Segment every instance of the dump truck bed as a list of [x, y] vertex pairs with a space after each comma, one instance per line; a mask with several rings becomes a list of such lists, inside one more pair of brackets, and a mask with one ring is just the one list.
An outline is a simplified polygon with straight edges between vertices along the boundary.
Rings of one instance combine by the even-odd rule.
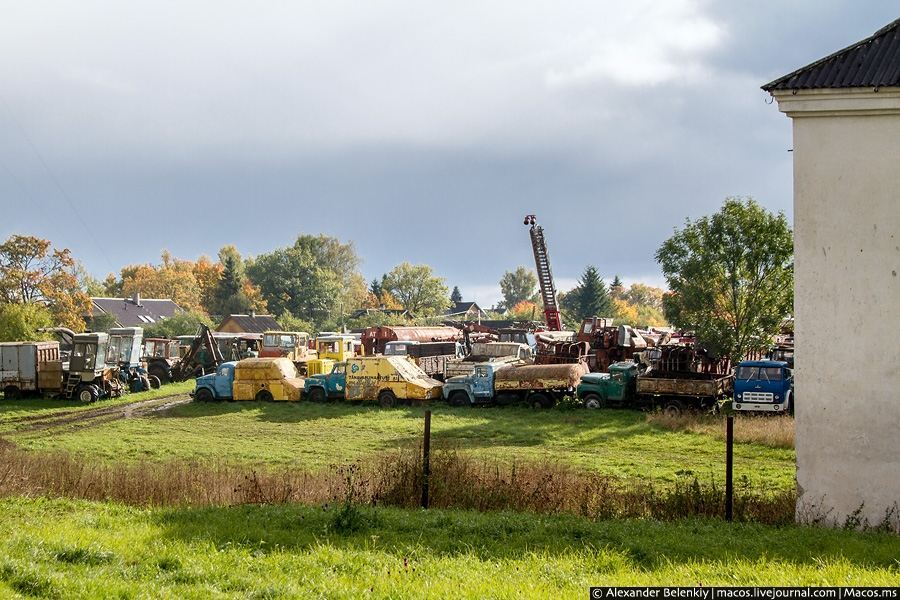
[[732, 379], [730, 375], [706, 374], [702, 373], [650, 373], [639, 376], [636, 383], [636, 390], [639, 395], [678, 396], [703, 397], [713, 398], [730, 394]]

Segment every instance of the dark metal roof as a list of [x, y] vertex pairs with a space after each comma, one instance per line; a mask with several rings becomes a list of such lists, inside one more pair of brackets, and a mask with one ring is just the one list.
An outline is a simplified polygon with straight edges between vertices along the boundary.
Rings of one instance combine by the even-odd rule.
[[122, 327], [129, 327], [133, 326], [146, 327], [153, 324], [162, 319], [170, 317], [181, 310], [179, 306], [170, 299], [115, 298], [92, 297], [92, 315], [106, 313], [114, 316], [118, 325]]
[[865, 39], [762, 86], [764, 91], [807, 89], [840, 88], [872, 88], [900, 86], [900, 18]]
[[277, 331], [282, 330], [274, 317], [270, 315], [258, 315], [232, 314], [223, 319], [216, 331], [221, 331], [228, 321], [233, 321], [244, 333], [262, 333], [273, 330]]

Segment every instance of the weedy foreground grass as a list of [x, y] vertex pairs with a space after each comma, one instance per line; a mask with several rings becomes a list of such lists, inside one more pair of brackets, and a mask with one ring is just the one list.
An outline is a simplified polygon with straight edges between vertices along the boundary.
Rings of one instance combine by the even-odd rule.
[[[773, 448], [794, 449], [794, 418], [787, 415], [767, 415], [735, 414], [734, 438], [736, 443], [757, 444]], [[721, 414], [715, 415], [695, 413], [685, 413], [675, 416], [659, 412], [647, 413], [646, 419], [648, 423], [671, 431], [692, 433], [712, 436], [720, 440], [725, 440], [724, 421], [725, 417]]]
[[[312, 472], [288, 468], [265, 469], [224, 463], [209, 464], [177, 460], [168, 462], [102, 463], [63, 452], [25, 452], [7, 443], [0, 446], [0, 496], [39, 495], [95, 500], [113, 500], [140, 506], [188, 506], [303, 503], [309, 506], [348, 498], [358, 505], [412, 507], [419, 506], [423, 482], [422, 449], [415, 447], [378, 455], [366, 461]], [[666, 487], [635, 480], [628, 481], [553, 464], [515, 463], [508, 465], [461, 454], [452, 448], [435, 448], [432, 453], [430, 481], [431, 506], [489, 511], [508, 510], [537, 513], [566, 513], [596, 518], [653, 518], [667, 520], [696, 516], [721, 516], [725, 492], [713, 483], [687, 476]], [[775, 524], [793, 522], [795, 498], [793, 491], [758, 490], [739, 480], [735, 497], [735, 519]]]
[[[290, 467], [310, 472], [359, 461], [417, 444], [421, 440], [425, 405], [387, 410], [368, 404], [336, 404], [235, 402], [179, 405], [163, 413], [102, 423], [94, 427], [3, 434], [26, 450], [62, 450], [107, 461], [155, 461], [188, 460], [271, 467]], [[648, 421], [642, 412], [623, 410], [534, 410], [527, 408], [454, 408], [436, 402], [431, 405], [433, 439], [456, 447], [461, 454], [507, 465], [515, 463], [553, 464], [626, 480], [640, 479], [659, 485], [672, 485], [686, 475], [723, 485], [724, 446], [720, 439], [705, 432], [671, 431]], [[790, 448], [774, 448], [758, 443], [740, 443], [735, 448], [735, 477], [747, 476], [754, 487], [783, 491], [794, 490], [795, 453]]]
[[340, 507], [252, 506], [225, 508], [137, 509], [109, 503], [17, 498], [0, 501], [0, 595], [20, 594], [41, 597], [98, 597], [261, 598], [276, 597], [385, 598], [584, 597], [590, 585], [897, 585], [900, 581], [900, 538], [888, 534], [848, 532], [795, 526], [773, 527], [698, 519], [667, 523], [648, 520], [593, 521], [574, 517], [435, 510], [361, 509], [349, 520]]

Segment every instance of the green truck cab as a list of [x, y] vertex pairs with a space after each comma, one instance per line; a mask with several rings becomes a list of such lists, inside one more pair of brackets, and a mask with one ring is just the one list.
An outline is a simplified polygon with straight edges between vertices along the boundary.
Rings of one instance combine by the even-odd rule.
[[636, 395], [636, 383], [639, 370], [639, 364], [629, 361], [610, 364], [608, 373], [591, 373], [584, 375], [576, 389], [576, 395], [583, 403], [585, 407], [592, 409], [626, 405], [632, 402]]

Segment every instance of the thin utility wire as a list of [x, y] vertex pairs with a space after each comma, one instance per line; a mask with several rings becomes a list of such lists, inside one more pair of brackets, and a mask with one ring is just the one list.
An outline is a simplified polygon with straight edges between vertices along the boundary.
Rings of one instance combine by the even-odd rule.
[[92, 230], [77, 209], [71, 198], [63, 187], [26, 131], [14, 114], [5, 99], [0, 95], [0, 100], [3, 104], [8, 115], [18, 128], [31, 149], [37, 157], [39, 161], [55, 186], [63, 197], [89, 237], [96, 246], [111, 272], [115, 271], [111, 261], [99, 241], [94, 235]]

